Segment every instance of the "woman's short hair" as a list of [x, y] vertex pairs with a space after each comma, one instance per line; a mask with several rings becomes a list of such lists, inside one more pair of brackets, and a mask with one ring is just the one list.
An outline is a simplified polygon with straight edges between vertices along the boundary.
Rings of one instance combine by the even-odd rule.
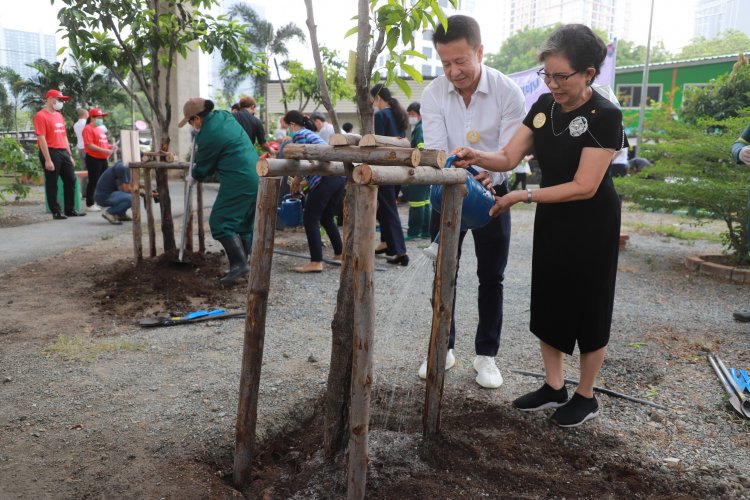
[[406, 110], [408, 114], [408, 112], [413, 112], [418, 114], [422, 114], [420, 112], [421, 106], [419, 102], [413, 102], [408, 105], [408, 106]]
[[540, 48], [538, 58], [539, 62], [544, 62], [545, 58], [552, 55], [562, 55], [567, 59], [573, 69], [580, 72], [592, 67], [597, 71], [591, 81], [600, 73], [600, 68], [607, 55], [607, 45], [589, 27], [582, 24], [567, 24], [553, 31]]
[[481, 35], [480, 28], [477, 22], [474, 18], [463, 15], [455, 15], [447, 17], [447, 32], [439, 22], [432, 36], [433, 45], [442, 44], [446, 44], [461, 39], [465, 39], [470, 47], [475, 50], [481, 45]]
[[213, 101], [209, 99], [205, 99], [204, 104], [204, 110], [196, 114], [199, 116], [204, 119], [212, 110], [213, 112], [214, 106], [215, 106]]

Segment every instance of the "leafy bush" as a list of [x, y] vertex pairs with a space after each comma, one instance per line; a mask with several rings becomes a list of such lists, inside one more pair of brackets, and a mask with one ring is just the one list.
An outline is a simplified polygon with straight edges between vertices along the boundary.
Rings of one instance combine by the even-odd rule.
[[0, 141], [0, 173], [5, 177], [11, 177], [11, 183], [0, 185], [0, 200], [6, 201], [5, 193], [9, 193], [15, 195], [15, 201], [26, 198], [29, 192], [30, 188], [22, 182], [22, 177], [31, 178], [41, 175], [41, 168], [38, 162], [31, 160], [19, 142], [11, 138], [2, 138]]
[[744, 55], [740, 54], [738, 60], [731, 72], [720, 76], [702, 88], [693, 88], [686, 92], [681, 112], [679, 117], [686, 122], [695, 124], [703, 117], [712, 117], [719, 120], [730, 117], [737, 116], [738, 111], [750, 105], [750, 62]]
[[738, 111], [736, 117], [722, 119], [698, 118], [696, 125], [675, 120], [667, 109], [661, 108], [656, 111], [646, 125], [647, 131], [641, 154], [655, 163], [635, 176], [616, 179], [617, 190], [643, 208], [667, 210], [687, 209], [689, 215], [697, 219], [712, 218], [724, 220], [728, 230], [722, 235], [722, 242], [738, 265], [750, 263], [748, 251], [748, 192], [750, 188], [750, 166], [735, 164], [731, 156], [731, 146], [750, 121], [750, 107]]

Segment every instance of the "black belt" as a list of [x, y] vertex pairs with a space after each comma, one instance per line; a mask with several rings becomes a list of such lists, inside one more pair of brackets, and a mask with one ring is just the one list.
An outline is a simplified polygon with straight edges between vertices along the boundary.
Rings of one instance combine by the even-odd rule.
[[505, 180], [502, 184], [498, 184], [494, 186], [493, 187], [494, 191], [497, 196], [503, 196], [509, 192], [508, 184]]

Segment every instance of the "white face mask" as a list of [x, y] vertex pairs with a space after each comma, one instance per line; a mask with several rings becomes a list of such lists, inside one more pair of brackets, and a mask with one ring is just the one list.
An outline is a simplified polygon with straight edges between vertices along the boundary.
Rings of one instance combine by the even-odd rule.
[[53, 105], [53, 107], [54, 109], [59, 111], [60, 110], [63, 108], [63, 102], [61, 101], [56, 100]]
[[409, 117], [409, 122], [411, 126], [414, 126], [418, 123], [419, 119], [415, 117]]
[[195, 136], [200, 130], [200, 128], [196, 128], [192, 125], [189, 125], [189, 130], [191, 134], [191, 136]]

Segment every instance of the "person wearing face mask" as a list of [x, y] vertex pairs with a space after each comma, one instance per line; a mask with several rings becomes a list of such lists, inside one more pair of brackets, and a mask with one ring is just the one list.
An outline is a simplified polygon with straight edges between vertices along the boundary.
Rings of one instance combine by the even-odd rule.
[[[419, 238], [430, 238], [430, 232], [430, 189], [430, 185], [409, 185], [406, 194], [409, 205], [409, 216], [407, 233], [405, 240], [409, 241]], [[407, 108], [407, 113], [409, 117], [409, 123], [412, 128], [411, 135], [411, 147], [424, 149], [424, 140], [419, 102], [412, 102]]]
[[[95, 107], [89, 110], [88, 115], [87, 124], [82, 133], [84, 144], [86, 169], [88, 173], [88, 182], [86, 192], [86, 199], [87, 211], [101, 211], [99, 205], [95, 203], [94, 196], [98, 180], [108, 165], [107, 160], [116, 150], [116, 146], [109, 143], [106, 132], [101, 127], [103, 124], [103, 118], [109, 114], [102, 112], [99, 108]], [[122, 221], [122, 216], [117, 218]]]
[[[311, 175], [304, 180], [300, 177], [295, 177], [290, 190], [294, 193], [299, 192], [303, 182], [307, 188], [307, 194], [304, 210], [303, 219], [310, 255], [310, 263], [293, 269], [300, 273], [320, 273], [323, 269], [323, 250], [320, 232], [320, 225], [324, 228], [330, 240], [334, 254], [334, 259], [341, 260], [343, 251], [343, 243], [334, 216], [343, 201], [346, 181], [343, 176], [323, 176]], [[292, 142], [296, 144], [327, 144], [320, 136], [308, 128], [311, 120], [298, 111], [294, 110], [287, 112], [283, 119], [293, 133]]]
[[[34, 115], [34, 126], [39, 148], [39, 159], [45, 173], [45, 191], [47, 202], [54, 220], [61, 220], [76, 216], [85, 216], [86, 212], [79, 212], [75, 210], [75, 192], [76, 180], [72, 155], [67, 138], [64, 118], [60, 112], [63, 106], [63, 102], [68, 101], [69, 97], [62, 94], [59, 90], [51, 89], [45, 94], [46, 106]], [[58, 186], [58, 178], [62, 178], [64, 193], [64, 213], [57, 200]]]
[[[422, 93], [421, 108], [426, 148], [450, 151], [461, 146], [469, 146], [484, 151], [494, 151], [505, 146], [521, 123], [525, 113], [523, 95], [519, 87], [507, 76], [483, 64], [483, 48], [479, 26], [475, 19], [461, 15], [449, 16], [446, 30], [439, 23], [433, 35], [433, 43], [443, 65], [444, 74], [434, 79]], [[508, 257], [511, 229], [510, 213], [493, 218], [486, 226], [471, 230], [477, 262], [478, 292], [478, 322], [474, 339], [476, 382], [482, 387], [492, 389], [500, 387], [504, 381], [494, 359], [499, 352], [503, 315], [503, 280]], [[489, 173], [479, 166], [477, 179], [491, 185], [499, 196], [508, 192], [507, 177], [502, 173]], [[453, 352], [456, 337], [455, 324], [455, 297], [446, 364], [446, 370], [455, 364]], [[439, 227], [440, 215], [433, 211], [432, 216], [434, 231]], [[420, 378], [426, 378], [427, 366], [425, 360], [418, 371]], [[461, 259], [461, 248], [466, 232], [461, 231], [457, 258]]]
[[214, 109], [214, 104], [211, 100], [195, 97], [186, 101], [183, 107], [184, 118], [178, 123], [178, 127], [183, 127], [188, 123], [195, 132], [195, 151], [192, 172], [185, 178], [189, 182], [201, 181], [212, 174], [218, 175], [220, 186], [209, 220], [212, 237], [222, 245], [228, 258], [230, 266], [229, 272], [219, 280], [221, 284], [230, 285], [249, 273], [247, 258], [251, 250], [258, 185], [258, 176], [255, 169], [258, 156], [243, 128], [229, 111]]

